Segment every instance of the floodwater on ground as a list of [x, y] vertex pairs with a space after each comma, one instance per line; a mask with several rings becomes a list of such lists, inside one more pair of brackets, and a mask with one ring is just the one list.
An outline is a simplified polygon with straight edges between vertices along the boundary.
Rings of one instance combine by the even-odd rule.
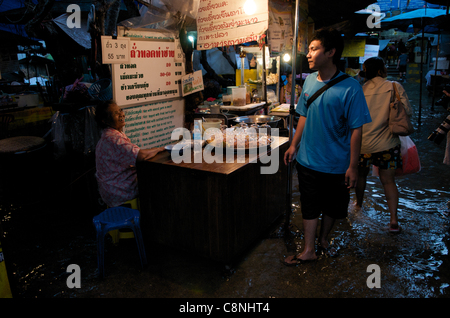
[[[288, 239], [283, 235], [284, 218], [233, 266], [225, 275], [222, 265], [179, 250], [175, 247], [146, 246], [150, 266], [141, 269], [135, 241], [122, 239], [117, 247], [107, 240], [105, 255], [106, 279], [98, 280], [95, 233], [91, 218], [97, 213], [82, 196], [63, 195], [50, 187], [44, 188], [36, 200], [22, 203], [2, 204], [0, 216], [4, 233], [3, 248], [13, 296], [17, 298], [97, 298], [101, 297], [192, 298], [308, 298], [312, 297], [423, 298], [448, 298], [450, 294], [449, 224], [450, 218], [447, 203], [450, 199], [450, 166], [443, 164], [445, 141], [439, 146], [426, 138], [449, 114], [442, 106], [435, 106], [435, 112], [430, 112], [430, 99], [424, 89], [421, 116], [422, 124], [411, 137], [418, 148], [422, 169], [419, 173], [398, 178], [399, 198], [398, 216], [403, 231], [399, 234], [388, 233], [389, 213], [380, 181], [375, 177], [369, 176], [363, 207], [357, 211], [350, 204], [348, 218], [337, 222], [329, 240], [338, 248], [339, 256], [335, 258], [322, 257], [316, 262], [295, 267], [286, 267], [281, 262], [286, 256], [302, 250], [303, 230], [296, 174], [293, 179], [293, 210], [290, 221], [292, 235]], [[82, 273], [81, 288], [68, 288], [67, 281], [69, 274], [66, 270], [69, 264], [79, 264]], [[419, 91], [417, 82], [403, 83], [414, 107], [414, 120], [417, 124], [419, 112]], [[379, 266], [380, 288], [369, 288], [368, 283], [372, 265]]]

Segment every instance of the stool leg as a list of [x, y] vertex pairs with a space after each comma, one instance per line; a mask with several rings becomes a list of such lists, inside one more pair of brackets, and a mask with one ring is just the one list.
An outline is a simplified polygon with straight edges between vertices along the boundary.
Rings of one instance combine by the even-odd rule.
[[[144, 243], [143, 240], [143, 238], [139, 224], [138, 220], [136, 225], [136, 223], [135, 223], [133, 227], [133, 231], [135, 235], [136, 241], [138, 248], [142, 266], [147, 265], [147, 261]], [[135, 221], [136, 222], [136, 218]]]
[[101, 225], [100, 223], [96, 223], [97, 237], [97, 250], [98, 270], [98, 275], [100, 278], [104, 278], [104, 234], [102, 230]]
[[112, 241], [114, 245], [117, 245], [119, 241], [120, 237], [120, 235], [119, 230], [111, 230], [113, 231], [109, 231], [108, 234], [112, 237]]

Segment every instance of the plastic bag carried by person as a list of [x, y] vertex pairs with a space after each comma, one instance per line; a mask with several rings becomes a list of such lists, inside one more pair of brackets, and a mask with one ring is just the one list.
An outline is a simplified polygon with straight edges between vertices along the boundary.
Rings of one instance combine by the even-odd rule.
[[[418, 153], [417, 147], [416, 146], [409, 136], [399, 136], [401, 143], [402, 164], [402, 168], [396, 169], [395, 176], [401, 176], [405, 175], [419, 172], [421, 169], [420, 159]], [[372, 166], [372, 176], [379, 176], [378, 170], [378, 166]]]
[[421, 166], [417, 148], [416, 146], [409, 136], [399, 136], [401, 143], [401, 151], [402, 155], [403, 165], [402, 169], [396, 169], [396, 176], [398, 176], [415, 173], [419, 172], [421, 170]]

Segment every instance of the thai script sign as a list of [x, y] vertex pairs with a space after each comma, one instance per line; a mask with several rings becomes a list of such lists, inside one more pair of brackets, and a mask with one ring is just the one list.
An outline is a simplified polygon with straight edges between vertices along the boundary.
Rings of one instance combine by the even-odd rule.
[[188, 75], [187, 75], [182, 78], [182, 82], [183, 96], [184, 96], [200, 91], [204, 89], [202, 71], [200, 70]]
[[129, 43], [130, 49], [129, 54], [130, 58], [128, 63], [113, 64], [113, 87], [114, 99], [119, 106], [143, 104], [166, 99], [177, 98], [181, 96], [181, 79], [184, 74], [184, 67], [182, 62], [175, 61], [175, 57], [179, 52], [174, 41], [164, 41], [142, 40], [130, 38]]
[[102, 48], [102, 60], [103, 64], [107, 64], [122, 63], [129, 61], [129, 43], [130, 39], [122, 37], [117, 39], [113, 39], [112, 36], [101, 36]]
[[268, 29], [268, 1], [260, 0], [200, 0], [197, 18], [197, 50], [204, 50], [218, 47], [235, 45], [259, 40], [259, 37]]

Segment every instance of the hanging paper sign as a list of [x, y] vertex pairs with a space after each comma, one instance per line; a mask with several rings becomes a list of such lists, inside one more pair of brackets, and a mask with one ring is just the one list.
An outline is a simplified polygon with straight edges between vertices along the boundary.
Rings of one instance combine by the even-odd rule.
[[230, 0], [226, 1], [220, 0], [200, 0], [199, 7], [196, 21], [197, 25], [197, 50], [205, 50], [225, 46], [230, 46], [255, 41], [257, 41], [262, 34], [264, 34], [268, 27], [268, 1], [254, 0]]
[[102, 50], [102, 63], [105, 64], [123, 63], [129, 61], [129, 38], [123, 38], [121, 37], [113, 40], [112, 36], [101, 36]]
[[200, 70], [188, 75], [187, 75], [182, 78], [182, 92], [183, 96], [184, 96], [200, 91], [204, 89], [202, 71]]
[[292, 3], [282, 2], [284, 3], [276, 3], [272, 4], [269, 13], [270, 18], [269, 19], [268, 42], [271, 48], [271, 52], [275, 52], [292, 51], [293, 39], [292, 14]]
[[369, 58], [373, 57], [377, 57], [379, 53], [379, 45], [367, 45], [366, 43], [365, 48], [364, 56], [359, 58], [359, 63], [362, 64]]
[[342, 55], [342, 57], [363, 57], [365, 52], [365, 48], [366, 40], [364, 39], [355, 39], [351, 40], [345, 40], [344, 49]]

